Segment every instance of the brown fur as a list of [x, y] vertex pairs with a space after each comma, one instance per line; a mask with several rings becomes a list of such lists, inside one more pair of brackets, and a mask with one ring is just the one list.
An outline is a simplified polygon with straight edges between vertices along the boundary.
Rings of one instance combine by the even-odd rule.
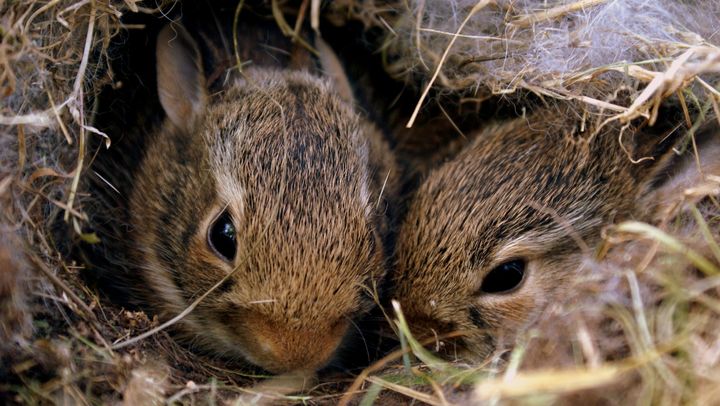
[[[129, 204], [131, 234], [128, 255], [137, 264], [144, 281], [140, 290], [150, 306], [165, 319], [175, 316], [229, 273], [233, 275], [180, 322], [181, 337], [201, 348], [223, 355], [240, 358], [273, 372], [319, 368], [328, 363], [350, 330], [351, 320], [367, 312], [373, 304], [372, 293], [385, 273], [383, 241], [387, 231], [384, 202], [395, 194], [395, 165], [381, 134], [356, 112], [351, 102], [343, 99], [332, 81], [309, 72], [264, 66], [245, 68], [242, 79], [234, 79], [217, 94], [207, 95], [195, 44], [182, 28], [165, 29], [158, 39], [158, 89], [168, 117], [148, 147], [137, 174]], [[237, 254], [232, 265], [220, 258], [208, 245], [208, 227], [225, 208], [232, 215], [237, 233]]]
[[[412, 200], [398, 236], [394, 297], [399, 300], [415, 331], [421, 335], [459, 331], [466, 334], [459, 343], [469, 357], [483, 358], [491, 353], [499, 341], [527, 322], [545, 305], [554, 301], [599, 240], [601, 226], [634, 216], [634, 204], [665, 159], [633, 164], [618, 143], [619, 128], [609, 126], [595, 136], [576, 133], [580, 123], [569, 113], [561, 115], [551, 112], [540, 112], [532, 116], [487, 128], [453, 159], [429, 173]], [[523, 281], [516, 289], [503, 293], [485, 293], [479, 291], [484, 277], [497, 265], [513, 259], [524, 259], [527, 263]], [[658, 146], [661, 136], [646, 134], [639, 130], [627, 129], [624, 134], [624, 147], [636, 158], [648, 155], [667, 156], [669, 142], [662, 148]]]
[[30, 329], [30, 319], [27, 305], [26, 288], [30, 271], [22, 254], [22, 246], [19, 242], [16, 233], [1, 226], [0, 231], [0, 357], [6, 355], [6, 351], [10, 351], [14, 348], [12, 344], [20, 337], [26, 336]]

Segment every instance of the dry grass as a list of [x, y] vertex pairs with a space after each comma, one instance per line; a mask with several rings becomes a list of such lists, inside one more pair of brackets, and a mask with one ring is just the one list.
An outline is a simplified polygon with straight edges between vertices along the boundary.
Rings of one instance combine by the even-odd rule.
[[[572, 403], [580, 398], [612, 403], [677, 404], [712, 404], [720, 402], [720, 211], [720, 178], [708, 176], [707, 183], [687, 192], [653, 225], [626, 222], [607, 230], [604, 247], [586, 262], [587, 276], [576, 283], [575, 295], [549, 309], [535, 326], [519, 336], [515, 344], [481, 365], [441, 361], [412, 337], [399, 309], [391, 311], [401, 347], [349, 382], [314, 383], [287, 376], [266, 380], [234, 366], [193, 354], [178, 345], [146, 314], [126, 311], [104, 301], [77, 276], [81, 265], [64, 260], [57, 249], [66, 243], [55, 240], [58, 221], [68, 225], [77, 237], [91, 242], [98, 237], [82, 232], [87, 218], [82, 207], [81, 177], [88, 163], [87, 146], [89, 137], [107, 137], [93, 127], [96, 93], [113, 79], [106, 53], [112, 36], [122, 30], [121, 13], [159, 13], [156, 2], [95, 0], [0, 1], [0, 315], [0, 400], [5, 402], [94, 404], [124, 401], [129, 404], [188, 403], [337, 403], [404, 403], [410, 398], [427, 404], [498, 403]], [[666, 42], [641, 37], [644, 58], [552, 72], [518, 50], [537, 33], [545, 32], [564, 19], [593, 15], [585, 11], [611, 3], [603, 0], [558, 2], [546, 9], [510, 8], [503, 2], [475, 2], [457, 9], [459, 20], [467, 19], [467, 26], [441, 27], [426, 25], [431, 2], [342, 1], [323, 11], [318, 0], [299, 2], [296, 21], [285, 20], [282, 2], [274, 2], [277, 17], [289, 36], [297, 35], [300, 20], [309, 19], [313, 28], [320, 28], [320, 11], [335, 21], [352, 18], [386, 30], [387, 69], [396, 76], [461, 97], [503, 96], [521, 89], [541, 96], [577, 102], [608, 120], [656, 119], [659, 104], [672, 97], [684, 112], [685, 124], [690, 130], [710, 116], [720, 117], [717, 75], [720, 70], [720, 50], [711, 39], [684, 31]], [[487, 8], [503, 10], [502, 24], [493, 32], [468, 31]], [[124, 347], [117, 344], [149, 331], [155, 333]], [[299, 387], [311, 388], [302, 397], [289, 394]], [[513, 57], [498, 66], [504, 55]], [[479, 40], [490, 45], [477, 49]]]
[[[95, 98], [101, 88], [113, 80], [113, 72], [109, 69], [107, 51], [112, 36], [124, 29], [119, 17], [126, 12], [157, 13], [155, 1], [150, 9], [138, 1], [53, 0], [49, 1], [0, 1], [0, 92], [3, 96], [0, 112], [0, 194], [2, 217], [0, 221], [0, 302], [2, 306], [0, 336], [0, 398], [3, 402], [97, 404], [123, 399], [135, 405], [131, 399], [172, 398], [182, 400], [207, 398], [208, 391], [233, 393], [238, 391], [232, 383], [248, 381], [241, 371], [225, 371], [221, 364], [198, 358], [176, 345], [164, 332], [128, 350], [117, 351], [112, 348], [113, 342], [145, 331], [159, 324], [144, 314], [125, 311], [101, 300], [78, 276], [81, 265], [65, 261], [58, 250], [71, 242], [55, 241], [58, 222], [66, 223], [82, 239], [93, 241], [97, 236], [82, 233], [87, 218], [79, 202], [85, 193], [79, 189], [89, 159], [86, 145], [90, 137], [107, 137], [92, 126], [96, 109]], [[211, 386], [188, 390], [187, 385], [193, 378]]]
[[713, 1], [672, 1], [560, 0], [553, 2], [534, 0], [510, 1], [502, 0], [402, 1], [370, 1], [344, 0], [334, 4], [340, 16], [349, 15], [364, 22], [366, 26], [384, 29], [386, 34], [380, 48], [385, 56], [386, 70], [398, 79], [423, 88], [423, 94], [407, 126], [411, 126], [428, 90], [463, 95], [466, 100], [481, 101], [499, 97], [512, 98], [520, 103], [530, 93], [546, 99], [577, 103], [579, 107], [624, 122], [640, 117], [655, 121], [659, 105], [671, 97], [676, 97], [685, 110], [693, 109], [687, 104], [705, 100], [718, 112], [719, 93], [717, 83], [720, 66], [720, 52], [716, 21], [720, 16], [720, 7]]

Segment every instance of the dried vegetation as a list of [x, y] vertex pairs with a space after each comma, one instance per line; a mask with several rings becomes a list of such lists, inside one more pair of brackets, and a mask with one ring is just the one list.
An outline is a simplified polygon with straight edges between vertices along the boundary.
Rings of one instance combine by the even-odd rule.
[[[79, 202], [87, 197], [79, 182], [92, 158], [86, 145], [91, 137], [109, 137], [94, 127], [95, 97], [103, 86], [114, 84], [107, 53], [112, 36], [123, 30], [143, 28], [122, 26], [121, 13], [161, 13], [174, 5], [132, 0], [68, 0], [26, 1], [0, 0], [0, 303], [0, 398], [3, 402], [92, 404], [124, 401], [129, 405], [238, 399], [247, 403], [265, 399], [257, 391], [274, 392], [272, 385], [246, 389], [260, 378], [193, 354], [176, 344], [162, 331], [127, 348], [113, 349], [113, 344], [158, 326], [143, 313], [126, 311], [102, 299], [78, 277], [79, 265], [58, 253], [65, 242], [55, 240], [57, 224], [66, 224], [78, 239], [93, 241], [97, 236], [83, 233], [86, 217]], [[515, 346], [480, 365], [441, 361], [413, 339], [398, 310], [393, 318], [402, 347], [359, 375], [353, 384], [319, 385], [311, 396], [273, 397], [287, 402], [334, 403], [339, 399], [366, 404], [376, 401], [399, 403], [411, 398], [430, 404], [476, 403], [573, 403], [580, 399], [601, 403], [712, 404], [720, 402], [720, 178], [716, 172], [669, 201], [655, 224], [624, 223], [606, 229], [604, 247], [590, 254], [573, 296], [549, 308], [539, 322], [520, 336]], [[337, 25], [354, 19], [385, 33], [378, 46], [389, 74], [418, 88], [425, 98], [430, 87], [462, 102], [508, 100], [521, 104], [524, 96], [534, 93], [543, 103], [573, 103], [596, 127], [608, 120], [656, 120], [659, 105], [671, 102], [685, 118], [677, 127], [691, 136], [701, 123], [719, 118], [720, 5], [713, 1], [584, 0], [580, 1], [485, 0], [417, 1], [341, 0], [321, 9], [319, 1], [305, 1], [296, 6], [317, 27], [320, 13]], [[278, 19], [292, 36], [289, 22]]]

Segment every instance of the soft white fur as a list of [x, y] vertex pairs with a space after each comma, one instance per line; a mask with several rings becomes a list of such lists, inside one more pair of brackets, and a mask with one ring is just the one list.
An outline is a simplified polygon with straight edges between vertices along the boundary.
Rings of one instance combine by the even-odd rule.
[[[677, 56], [689, 46], [701, 44], [720, 44], [720, 2], [715, 0], [609, 0], [604, 3], [566, 14], [562, 17], [520, 26], [513, 23], [518, 17], [577, 2], [574, 0], [497, 0], [497, 6], [487, 5], [470, 18], [452, 48], [444, 64], [437, 83], [451, 88], [485, 86], [499, 91], [517, 86], [522, 82], [540, 85], [551, 79], [562, 79], [591, 68], [622, 62], [637, 62]], [[389, 68], [402, 75], [410, 73], [431, 76], [451, 39], [478, 0], [414, 0], [409, 2], [389, 37], [391, 41], [390, 53], [396, 58]], [[606, 73], [603, 79], [617, 82], [627, 79], [621, 74]], [[666, 63], [658, 61], [644, 66], [661, 70]], [[491, 58], [491, 60], [467, 62], [471, 58]]]

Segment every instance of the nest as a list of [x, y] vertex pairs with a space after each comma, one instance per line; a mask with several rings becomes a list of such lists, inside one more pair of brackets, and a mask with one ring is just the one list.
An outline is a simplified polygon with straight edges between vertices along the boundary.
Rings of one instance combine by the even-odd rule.
[[521, 103], [528, 93], [547, 99], [574, 102], [582, 107], [605, 112], [624, 122], [643, 116], [654, 123], [659, 105], [675, 95], [687, 110], [687, 92], [692, 91], [697, 98], [711, 103], [717, 115], [717, 75], [720, 71], [720, 52], [715, 25], [720, 12], [717, 3], [700, 1], [635, 1], [594, 0], [545, 2], [533, 0], [511, 1], [498, 0], [433, 2], [429, 1], [394, 2], [347, 0], [336, 6], [371, 27], [382, 29], [385, 33], [380, 49], [384, 53], [387, 71], [396, 78], [425, 90], [418, 104], [418, 109], [430, 89], [462, 96], [465, 102], [496, 101], [498, 97], [513, 98]]
[[[98, 237], [82, 231], [88, 220], [81, 203], [87, 196], [81, 185], [92, 157], [88, 147], [95, 136], [108, 146], [110, 137], [94, 127], [97, 96], [103, 87], [114, 84], [108, 53], [111, 39], [124, 30], [138, 28], [125, 26], [120, 19], [123, 13], [160, 13], [161, 2], [149, 8], [133, 0], [112, 2], [63, 0], [47, 2], [0, 2], [0, 87], [3, 99], [0, 115], [0, 193], [2, 216], [0, 223], [0, 354], [0, 399], [5, 403], [103, 403], [124, 398], [133, 405], [135, 398], [147, 402], [168, 397], [183, 389], [197, 376], [211, 377], [213, 373], [163, 333], [131, 350], [120, 352], [112, 351], [112, 341], [148, 330], [159, 323], [142, 313], [127, 311], [104, 301], [77, 275], [82, 266], [65, 255], [72, 240], [59, 241], [58, 225], [71, 229], [78, 239], [92, 242]], [[170, 373], [167, 359], [177, 369]], [[180, 388], [166, 393], [172, 383]], [[183, 366], [193, 374], [178, 372]]]
[[[85, 232], [88, 219], [82, 204], [89, 197], [81, 182], [93, 158], [88, 146], [93, 139], [102, 145], [113, 138], [94, 127], [100, 89], [116, 84], [108, 55], [111, 39], [122, 32], [143, 27], [125, 25], [121, 15], [139, 13], [161, 16], [177, 4], [123, 0], [61, 0], [32, 2], [0, 1], [0, 202], [0, 400], [33, 403], [178, 402], [268, 398], [293, 403], [302, 401], [320, 403], [418, 400], [429, 404], [511, 401], [572, 402], [580, 398], [612, 403], [720, 403], [720, 205], [720, 179], [714, 176], [670, 202], [654, 224], [624, 223], [607, 229], [603, 252], [587, 256], [588, 276], [578, 281], [572, 296], [550, 308], [533, 327], [519, 336], [509, 352], [499, 353], [482, 366], [440, 360], [413, 339], [399, 309], [390, 318], [403, 346], [362, 372], [350, 385], [342, 380], [318, 386], [306, 396], [282, 396], [271, 386], [255, 386], [260, 379], [189, 352], [177, 344], [144, 313], [124, 310], [103, 299], [77, 275], [82, 265], [66, 256], [71, 241], [58, 241], [58, 223], [72, 230], [73, 238], [93, 242], [98, 236]], [[544, 101], [571, 102], [608, 120], [656, 122], [661, 104], [677, 105], [689, 134], [709, 119], [720, 117], [720, 48], [716, 30], [720, 7], [715, 1], [584, 0], [580, 1], [339, 1], [323, 8], [318, 0], [297, 3], [272, 2], [277, 21], [288, 36], [297, 35], [288, 21], [304, 19], [322, 31], [322, 23], [344, 24], [357, 20], [382, 34], [375, 46], [384, 56], [386, 72], [420, 91], [411, 124], [431, 90], [462, 102], [496, 102], [513, 97], [516, 104], [533, 95]], [[122, 349], [113, 344], [151, 332]]]

